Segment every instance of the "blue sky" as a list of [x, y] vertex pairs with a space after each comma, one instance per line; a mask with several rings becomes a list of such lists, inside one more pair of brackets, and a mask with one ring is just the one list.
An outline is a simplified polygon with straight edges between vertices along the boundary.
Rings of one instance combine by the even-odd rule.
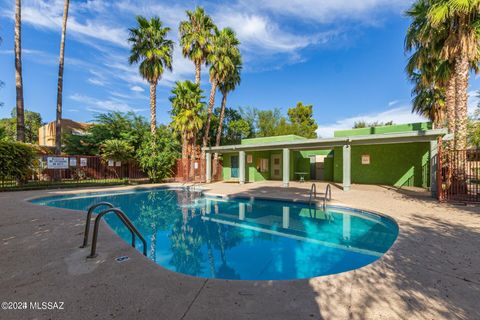
[[[135, 25], [134, 15], [159, 16], [172, 30], [169, 36], [178, 44], [178, 22], [185, 18], [185, 11], [201, 4], [220, 27], [230, 26], [236, 31], [242, 43], [241, 48], [244, 60], [241, 86], [229, 96], [229, 107], [249, 106], [265, 109], [280, 107], [284, 112], [299, 101], [314, 105], [314, 116], [318, 123], [320, 136], [330, 136], [335, 129], [349, 128], [355, 120], [407, 122], [422, 120], [410, 112], [411, 86], [404, 73], [406, 57], [403, 52], [403, 41], [408, 22], [402, 13], [412, 1], [396, 0], [288, 0], [176, 1], [151, 0], [147, 1], [121, 0], [116, 1], [98, 0], [84, 1], [72, 0], [67, 35], [64, 87], [64, 117], [82, 121], [90, 121], [95, 113], [115, 110], [124, 111], [131, 110], [148, 117], [148, 85], [138, 74], [137, 67], [128, 65], [128, 28]], [[23, 0], [23, 30], [22, 37], [25, 105], [27, 109], [40, 112], [45, 121], [53, 121], [55, 114], [58, 57], [63, 0]], [[3, 39], [0, 48], [0, 79], [6, 83], [0, 90], [0, 100], [5, 104], [0, 110], [0, 117], [7, 117], [15, 103], [15, 86], [13, 46], [13, 0], [0, 0], [0, 35]], [[176, 46], [174, 54], [174, 70], [165, 74], [159, 85], [157, 95], [157, 118], [160, 123], [168, 123], [170, 106], [168, 99], [174, 81], [194, 78], [194, 65], [182, 57], [180, 49]], [[477, 101], [472, 92], [480, 88], [480, 81], [472, 76], [469, 90], [471, 94], [470, 105], [475, 105]], [[208, 95], [210, 87], [205, 67], [202, 74], [202, 86]]]

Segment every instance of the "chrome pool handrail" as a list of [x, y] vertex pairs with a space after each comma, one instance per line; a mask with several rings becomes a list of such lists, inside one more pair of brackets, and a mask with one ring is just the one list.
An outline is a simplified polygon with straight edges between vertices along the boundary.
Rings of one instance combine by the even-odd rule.
[[314, 197], [315, 200], [316, 198], [316, 196], [317, 192], [315, 183], [312, 183], [312, 185], [310, 189], [309, 204], [310, 205], [311, 205], [312, 199], [312, 193]]
[[147, 246], [146, 242], [144, 238], [123, 211], [118, 208], [110, 208], [103, 211], [98, 214], [95, 220], [91, 251], [90, 255], [86, 258], [94, 258], [98, 255], [96, 253], [96, 249], [98, 238], [98, 233], [100, 221], [104, 215], [111, 212], [115, 213], [117, 217], [121, 220], [131, 233], [132, 237], [132, 247], [136, 248], [135, 247], [135, 235], [139, 237], [142, 242], [143, 246], [143, 254], [147, 257]]
[[[322, 206], [324, 211], [326, 210], [326, 200], [331, 201], [331, 185], [329, 184], [328, 183], [325, 190], [324, 199], [323, 197], [323, 202]], [[327, 198], [328, 195], [328, 200]]]
[[114, 205], [108, 202], [100, 202], [98, 203], [93, 205], [89, 207], [87, 214], [86, 222], [85, 226], [83, 243], [80, 247], [80, 248], [84, 248], [88, 246], [88, 239], [90, 227], [91, 217], [95, 209], [101, 206], [107, 206], [114, 209]]

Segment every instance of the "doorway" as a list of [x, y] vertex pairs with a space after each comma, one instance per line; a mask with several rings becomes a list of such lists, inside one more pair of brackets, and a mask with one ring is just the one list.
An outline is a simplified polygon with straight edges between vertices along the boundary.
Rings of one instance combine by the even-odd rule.
[[239, 156], [231, 156], [231, 178], [239, 178]]
[[282, 179], [282, 155], [280, 154], [272, 154], [271, 157], [271, 164], [272, 162], [271, 169], [271, 179], [275, 179], [279, 180]]

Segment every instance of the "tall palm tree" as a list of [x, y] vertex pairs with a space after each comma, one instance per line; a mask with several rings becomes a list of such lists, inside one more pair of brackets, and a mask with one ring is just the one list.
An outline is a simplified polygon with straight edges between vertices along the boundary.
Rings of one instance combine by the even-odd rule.
[[[242, 60], [240, 55], [233, 59], [235, 67], [232, 71], [223, 82], [219, 83], [219, 90], [222, 94], [222, 99], [220, 116], [219, 123], [217, 130], [215, 146], [220, 146], [221, 138], [223, 130], [223, 125], [227, 100], [227, 96], [229, 92], [233, 91], [236, 87], [236, 86], [240, 84], [241, 79], [240, 75], [242, 67]], [[218, 159], [218, 153], [215, 153], [215, 159]]]
[[16, 88], [16, 113], [17, 119], [16, 126], [17, 140], [24, 142], [25, 140], [24, 108], [23, 89], [22, 65], [21, 54], [21, 0], [16, 0], [15, 5], [15, 54]]
[[61, 132], [62, 116], [63, 94], [63, 84], [64, 62], [65, 41], [67, 24], [69, 5], [69, 0], [64, 0], [64, 8], [62, 24], [62, 31], [60, 48], [58, 77], [57, 94], [56, 118], [55, 135], [55, 153], [60, 156], [61, 150]]
[[215, 96], [218, 84], [225, 82], [229, 75], [235, 71], [236, 65], [236, 60], [240, 55], [239, 47], [240, 43], [236, 36], [234, 31], [230, 28], [224, 28], [216, 34], [213, 43], [213, 50], [208, 58], [208, 62], [210, 65], [210, 71], [209, 69], [211, 87], [208, 110], [207, 111], [207, 121], [203, 141], [203, 148], [207, 147], [209, 140], [210, 127], [213, 108], [215, 101]]
[[433, 27], [439, 29], [446, 29], [448, 35], [444, 42], [442, 49], [442, 54], [445, 58], [454, 62], [455, 92], [456, 118], [455, 125], [455, 148], [461, 150], [467, 148], [467, 111], [469, 71], [473, 62], [477, 62], [479, 58], [480, 24], [480, 0], [436, 0], [430, 8], [428, 14], [429, 20]]
[[129, 29], [131, 37], [127, 40], [132, 44], [131, 53], [129, 59], [130, 64], [139, 63], [139, 71], [142, 77], [148, 81], [150, 85], [150, 104], [151, 122], [150, 126], [152, 135], [156, 135], [156, 89], [158, 82], [166, 69], [172, 70], [173, 42], [165, 37], [171, 28], [164, 27], [161, 21], [158, 17], [154, 17], [149, 20], [141, 16], [137, 16], [138, 27]]
[[183, 82], [177, 82], [175, 86], [172, 90], [172, 96], [169, 98], [172, 103], [172, 126], [176, 132], [180, 134], [182, 139], [182, 158], [185, 159], [189, 157], [194, 158], [194, 154], [196, 139], [199, 131], [203, 125], [201, 114], [204, 108], [202, 91], [198, 85], [193, 83], [190, 81], [185, 81]]
[[193, 11], [187, 10], [186, 12], [188, 19], [187, 21], [182, 21], [179, 26], [180, 40], [183, 56], [188, 58], [194, 62], [195, 66], [195, 83], [199, 85], [201, 80], [201, 67], [206, 61], [213, 48], [212, 41], [216, 27], [211, 17], [207, 15], [202, 7], [198, 7]]

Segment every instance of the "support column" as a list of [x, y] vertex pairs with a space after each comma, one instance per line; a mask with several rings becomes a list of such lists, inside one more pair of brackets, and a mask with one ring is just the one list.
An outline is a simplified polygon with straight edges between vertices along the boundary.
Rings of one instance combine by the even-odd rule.
[[437, 171], [438, 161], [437, 157], [438, 151], [438, 143], [435, 139], [434, 141], [430, 141], [430, 189], [432, 197], [436, 198], [437, 196]]
[[290, 165], [290, 151], [288, 148], [284, 148], [283, 151], [283, 174], [282, 172], [283, 178], [283, 187], [287, 188], [289, 185]]
[[350, 190], [351, 182], [351, 146], [349, 145], [344, 145], [343, 148], [343, 191], [348, 191]]
[[206, 183], [211, 183], [212, 177], [212, 160], [211, 153], [206, 152], [208, 153], [205, 154], [206, 158]]
[[239, 183], [241, 184], [245, 184], [245, 151], [240, 151], [239, 154]]

